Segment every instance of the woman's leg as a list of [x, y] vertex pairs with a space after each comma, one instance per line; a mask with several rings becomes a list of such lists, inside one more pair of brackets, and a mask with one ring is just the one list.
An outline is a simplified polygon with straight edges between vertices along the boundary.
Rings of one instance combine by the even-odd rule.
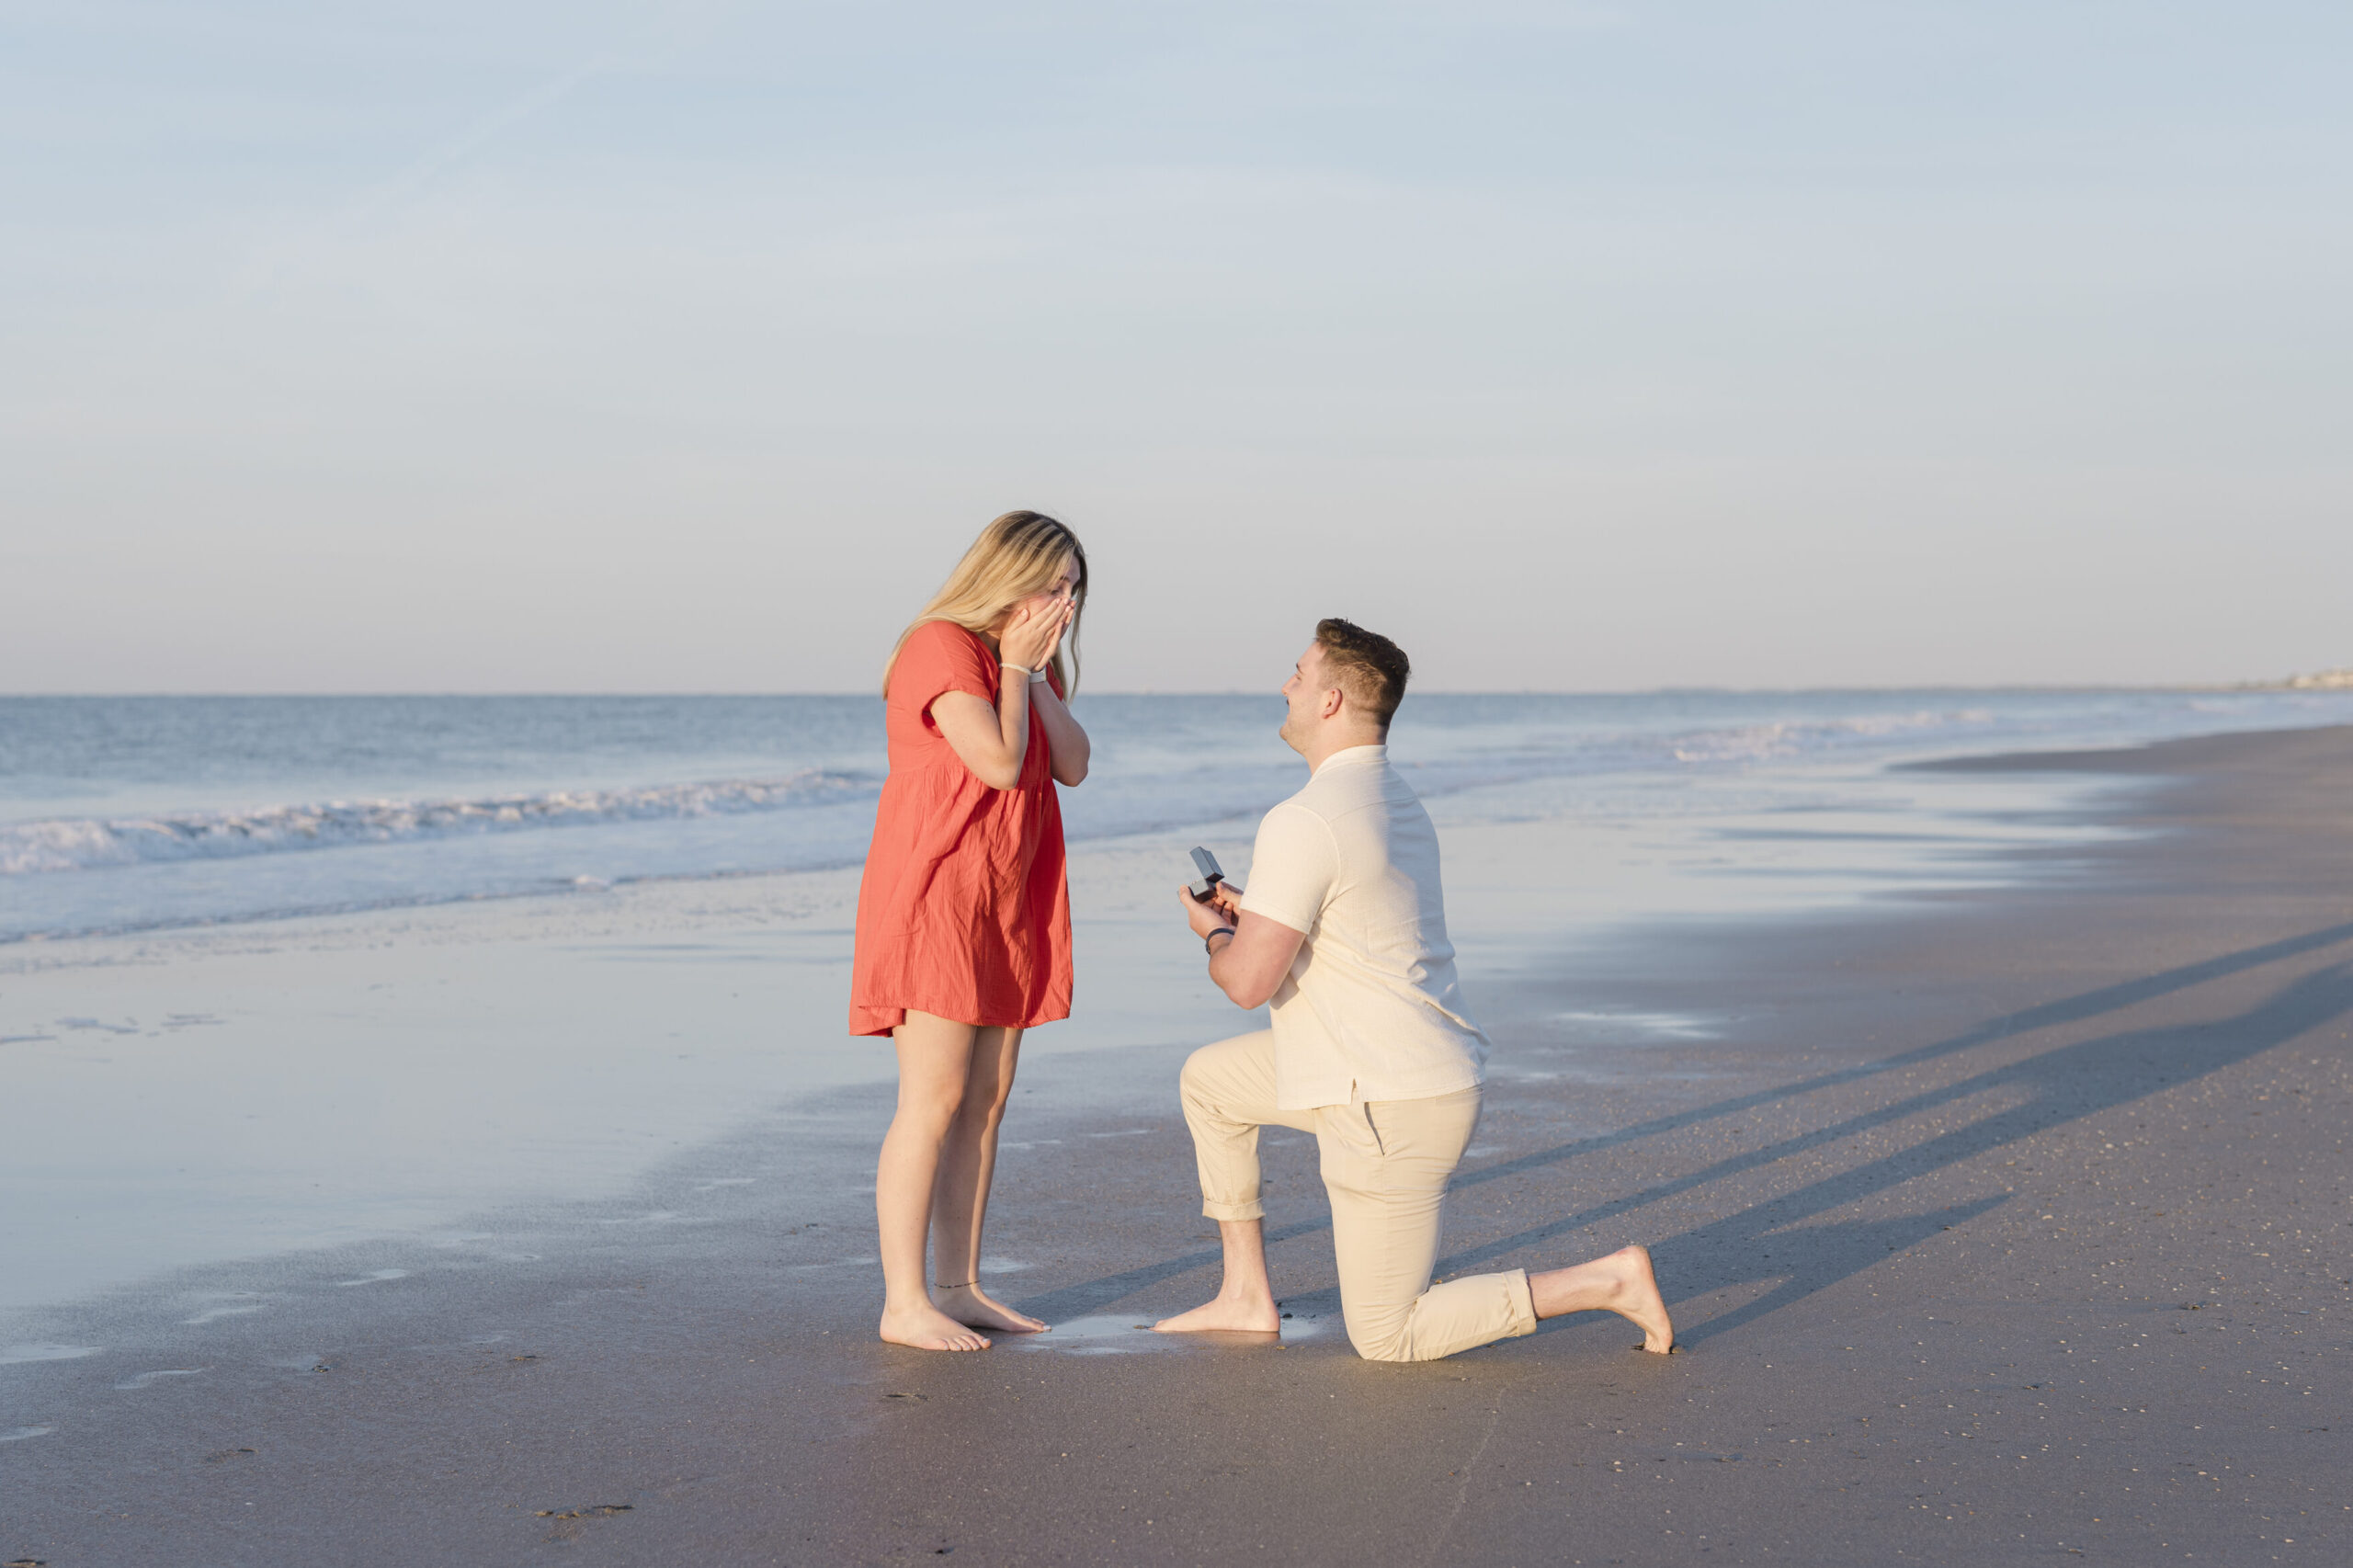
[[1049, 1325], [993, 1301], [980, 1285], [978, 1263], [1001, 1123], [1012, 1087], [1023, 1030], [988, 1027], [977, 1031], [961, 1107], [942, 1146], [934, 1200], [934, 1261], [938, 1306], [953, 1319], [972, 1328], [1042, 1333]]
[[929, 1350], [975, 1350], [988, 1347], [990, 1341], [941, 1312], [932, 1300], [926, 1276], [926, 1242], [944, 1142], [965, 1098], [977, 1028], [912, 1010], [893, 1034], [899, 1062], [899, 1096], [893, 1120], [882, 1144], [877, 1173], [876, 1205], [886, 1297], [880, 1331], [883, 1340]]

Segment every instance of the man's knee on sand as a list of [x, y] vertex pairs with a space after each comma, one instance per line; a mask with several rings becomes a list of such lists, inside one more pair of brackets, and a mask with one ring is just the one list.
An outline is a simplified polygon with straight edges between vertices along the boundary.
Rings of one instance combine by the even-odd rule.
[[1416, 1362], [1442, 1359], [1482, 1345], [1536, 1333], [1539, 1320], [1529, 1279], [1524, 1270], [1513, 1269], [1429, 1284], [1414, 1301], [1404, 1304], [1349, 1302], [1344, 1284], [1343, 1314], [1351, 1344], [1364, 1359], [1391, 1362]]
[[1390, 1363], [1408, 1363], [1443, 1359], [1483, 1341], [1474, 1339], [1465, 1344], [1459, 1335], [1449, 1342], [1441, 1327], [1435, 1344], [1430, 1334], [1415, 1335], [1415, 1314], [1413, 1308], [1372, 1313], [1347, 1314], [1344, 1301], [1344, 1319], [1351, 1346], [1363, 1360]]
[[1415, 1354], [1405, 1321], [1401, 1319], [1367, 1327], [1351, 1321], [1346, 1325], [1351, 1345], [1360, 1358], [1370, 1361], [1401, 1363], [1420, 1359]]
[[1382, 1292], [1349, 1290], [1350, 1281], [1344, 1277], [1341, 1287], [1341, 1305], [1344, 1329], [1351, 1345], [1362, 1359], [1382, 1362], [1405, 1362], [1427, 1358], [1417, 1354], [1413, 1332], [1417, 1301], [1385, 1299]]

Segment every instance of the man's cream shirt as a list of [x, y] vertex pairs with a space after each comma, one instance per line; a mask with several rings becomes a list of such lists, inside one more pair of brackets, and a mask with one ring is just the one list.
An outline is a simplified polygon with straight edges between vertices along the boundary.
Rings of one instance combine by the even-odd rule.
[[1444, 918], [1438, 846], [1434, 825], [1414, 791], [1390, 765], [1385, 745], [1350, 747], [1328, 756], [1300, 792], [1269, 812], [1259, 829], [1242, 908], [1305, 933], [1307, 938], [1272, 1001], [1278, 1108], [1302, 1110], [1332, 1104], [1431, 1097], [1480, 1085], [1488, 1045], [1461, 998]]

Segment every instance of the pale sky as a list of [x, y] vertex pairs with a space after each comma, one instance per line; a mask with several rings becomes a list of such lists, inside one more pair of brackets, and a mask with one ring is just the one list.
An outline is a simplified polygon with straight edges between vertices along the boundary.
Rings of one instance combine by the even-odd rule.
[[983, 521], [1012, 506], [1056, 511], [1088, 542], [1096, 575], [1086, 677], [1098, 689], [1252, 689], [1278, 683], [1319, 614], [1345, 613], [1404, 642], [1428, 686], [1463, 689], [2234, 680], [2353, 662], [2353, 6], [2327, 4], [1812, 3], [698, 4], [17, 0], [0, 18], [0, 691], [869, 690], [893, 636]]

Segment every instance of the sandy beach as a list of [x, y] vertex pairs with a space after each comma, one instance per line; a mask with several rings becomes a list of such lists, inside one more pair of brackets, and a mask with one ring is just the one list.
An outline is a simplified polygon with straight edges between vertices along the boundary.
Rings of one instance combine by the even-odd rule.
[[[0, 111], [0, 1568], [832, 1568], [948, 1562], [997, 1568], [1620, 1568], [2353, 1564], [2353, 684], [2348, 234], [2353, 6], [321, 5], [195, 2], [9, 7]], [[1275, 994], [1287, 1021], [1274, 1083], [1318, 1134], [1261, 1128], [1267, 1275], [1201, 1211], [1250, 1210], [1238, 1144], [1205, 1130], [1259, 1085]], [[1198, 847], [1269, 917], [1192, 931]], [[1256, 1335], [1154, 1332], [1214, 1301]], [[1048, 1326], [983, 1346], [949, 1312]]]
[[[1467, 978], [1496, 1047], [1488, 1113], [1457, 1184], [1441, 1274], [1570, 1261], [1633, 1240], [1652, 1244], [1686, 1353], [1639, 1358], [1625, 1323], [1588, 1315], [1438, 1364], [1364, 1364], [1342, 1337], [1312, 1142], [1269, 1137], [1271, 1260], [1288, 1317], [1281, 1344], [1171, 1342], [1134, 1326], [1203, 1299], [1216, 1274], [1172, 1081], [1186, 1051], [1244, 1026], [1167, 930], [1166, 869], [1189, 836], [1142, 834], [1076, 856], [1082, 1015], [1036, 1036], [1011, 1114], [985, 1265], [1004, 1294], [1058, 1327], [973, 1357], [925, 1356], [876, 1344], [870, 1161], [890, 1102], [887, 1059], [837, 1034], [855, 872], [654, 885], [595, 901], [381, 914], [12, 949], [0, 980], [7, 1017], [85, 1019], [10, 1046], [40, 1119], [11, 1132], [52, 1187], [0, 1304], [0, 1561], [50, 1564], [521, 1562], [2336, 1562], [2353, 1532], [2343, 1494], [2353, 983], [2353, 727], [1942, 764], [1916, 780], [2008, 824], [1940, 881], [1768, 915], [1740, 907], [1579, 925], [1578, 845], [1539, 825], [1445, 829]], [[1752, 849], [1832, 867], [1856, 824], [1757, 824]], [[128, 1189], [187, 1170], [186, 1203], [163, 1210]], [[294, 1169], [342, 1173], [308, 1205], [280, 1192]], [[234, 1158], [246, 1118], [279, 1130]], [[1241, 868], [1246, 824], [1211, 843]]]

